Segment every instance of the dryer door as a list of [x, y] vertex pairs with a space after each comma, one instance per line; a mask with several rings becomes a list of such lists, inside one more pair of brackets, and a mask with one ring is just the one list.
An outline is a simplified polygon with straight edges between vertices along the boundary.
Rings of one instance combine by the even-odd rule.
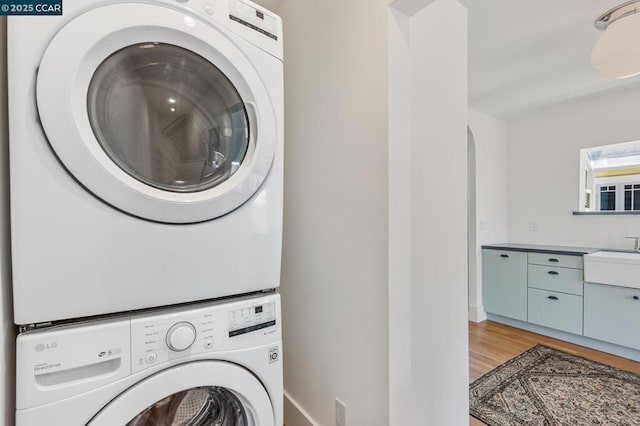
[[132, 387], [114, 399], [89, 422], [87, 426], [111, 426], [115, 425], [138, 426], [200, 426], [209, 425], [232, 426], [275, 426], [274, 411], [266, 390], [256, 377], [248, 371], [234, 364], [220, 361], [200, 361], [190, 363], [159, 372]]
[[235, 43], [212, 23], [176, 9], [150, 4], [112, 4], [83, 13], [62, 28], [47, 48], [40, 65], [37, 81], [37, 101], [40, 118], [49, 141], [62, 163], [81, 185], [112, 206], [140, 218], [167, 223], [191, 223], [209, 220], [231, 212], [245, 202], [259, 189], [269, 172], [276, 149], [276, 117], [267, 91], [256, 69]]

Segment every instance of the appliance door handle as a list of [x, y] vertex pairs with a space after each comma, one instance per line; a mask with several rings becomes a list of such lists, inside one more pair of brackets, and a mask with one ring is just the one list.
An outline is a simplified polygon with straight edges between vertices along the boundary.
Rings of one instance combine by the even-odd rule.
[[554, 300], [558, 300], [560, 299], [556, 296], [551, 295], [547, 297], [549, 298], [547, 299]]
[[258, 125], [257, 107], [254, 103], [250, 102], [245, 102], [245, 107], [247, 112], [249, 124], [251, 130], [249, 131], [253, 133], [253, 142], [257, 144], [257, 136], [259, 132]]
[[508, 258], [510, 257], [506, 254], [501, 254], [500, 257], [503, 258]]
[[548, 271], [548, 274], [551, 275], [557, 275], [555, 276], [559, 275], [559, 272], [555, 271]]
[[559, 260], [555, 258], [552, 258], [548, 259], [548, 261], [554, 263], [558, 263], [559, 261]]

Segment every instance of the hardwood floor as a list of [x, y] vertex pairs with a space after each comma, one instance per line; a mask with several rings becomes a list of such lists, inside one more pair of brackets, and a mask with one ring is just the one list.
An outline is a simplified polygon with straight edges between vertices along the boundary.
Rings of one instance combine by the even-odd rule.
[[[490, 321], [479, 323], [469, 322], [469, 368], [470, 382], [472, 382], [487, 372], [533, 346], [538, 343], [599, 362], [636, 373], [640, 375], [640, 363], [544, 336]], [[470, 425], [475, 426], [485, 425], [486, 424], [474, 418], [470, 417]]]

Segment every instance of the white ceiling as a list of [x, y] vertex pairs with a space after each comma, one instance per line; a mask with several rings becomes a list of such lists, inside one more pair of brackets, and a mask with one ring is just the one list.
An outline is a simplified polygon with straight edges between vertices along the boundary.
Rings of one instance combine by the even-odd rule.
[[[625, 80], [618, 80], [602, 77], [591, 66], [590, 58], [591, 48], [602, 32], [595, 29], [593, 23], [601, 14], [625, 0], [458, 0], [469, 9], [469, 102], [471, 108], [501, 118], [513, 118], [539, 108], [588, 95], [626, 86], [640, 86], [640, 76]], [[258, 4], [276, 13], [283, 0], [253, 0]]]
[[626, 85], [640, 85], [640, 77], [623, 80], [611, 79], [599, 76], [592, 67], [590, 61], [590, 51], [601, 32], [595, 29], [593, 22], [603, 13], [625, 0], [459, 0], [469, 9], [469, 100], [470, 108], [503, 118], [512, 118], [537, 108]]
[[253, 0], [255, 3], [271, 11], [276, 12], [277, 12], [277, 8], [279, 7], [283, 0]]

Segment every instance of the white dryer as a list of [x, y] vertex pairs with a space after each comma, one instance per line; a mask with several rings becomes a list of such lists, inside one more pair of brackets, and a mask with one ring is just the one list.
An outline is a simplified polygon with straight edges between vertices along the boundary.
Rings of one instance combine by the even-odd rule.
[[246, 297], [232, 302], [202, 303], [183, 308], [77, 324], [24, 333], [17, 337], [17, 361], [16, 426], [62, 425], [127, 426], [161, 425], [280, 426], [283, 422], [283, 395], [281, 349], [280, 304], [279, 296], [274, 294], [261, 297]]
[[279, 286], [282, 232], [283, 100], [282, 27], [279, 17], [246, 0], [151, 0], [145, 1], [65, 0], [63, 16], [10, 17], [8, 24], [8, 55], [12, 250], [15, 323], [31, 324], [203, 300], [273, 288]]

